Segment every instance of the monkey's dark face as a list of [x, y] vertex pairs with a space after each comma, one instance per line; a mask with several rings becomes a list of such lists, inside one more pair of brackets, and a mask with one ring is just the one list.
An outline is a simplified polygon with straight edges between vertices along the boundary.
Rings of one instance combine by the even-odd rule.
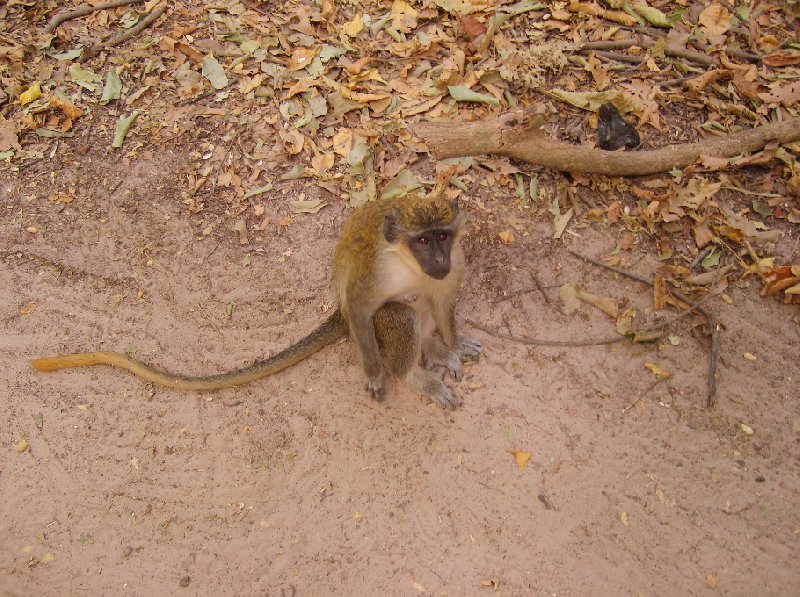
[[451, 252], [453, 241], [453, 236], [451, 230], [434, 229], [407, 237], [408, 247], [424, 272], [436, 280], [442, 280], [449, 274], [451, 267]]

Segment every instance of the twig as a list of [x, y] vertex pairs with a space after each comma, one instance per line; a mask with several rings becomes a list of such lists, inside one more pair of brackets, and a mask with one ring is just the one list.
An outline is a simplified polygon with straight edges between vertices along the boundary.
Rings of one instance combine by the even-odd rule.
[[490, 302], [493, 304], [497, 304], [511, 299], [526, 294], [533, 292], [534, 291], [533, 287], [528, 289], [524, 289], [507, 294]]
[[528, 345], [543, 346], [570, 347], [574, 347], [604, 345], [616, 343], [627, 339], [626, 336], [618, 336], [597, 340], [575, 341], [566, 341], [544, 340], [535, 339], [496, 332], [474, 321], [467, 319], [466, 321], [469, 325], [486, 333], [496, 338], [508, 340]]
[[669, 378], [665, 377], [657, 379], [653, 382], [631, 402], [627, 406], [623, 408], [622, 413], [625, 413], [635, 406], [644, 396], [652, 391], [655, 387], [655, 386]]
[[707, 407], [713, 407], [716, 401], [716, 378], [718, 355], [721, 342], [721, 325], [717, 322], [709, 321], [712, 325], [711, 332], [712, 337], [711, 352], [708, 379], [708, 386]]
[[[707, 318], [712, 338], [712, 347], [710, 357], [707, 404], [708, 407], [713, 406], [716, 400], [716, 375], [719, 347], [721, 343], [720, 331], [724, 327], [711, 312], [706, 309], [699, 303], [691, 300], [672, 288], [671, 293], [675, 298], [689, 306], [693, 310], [702, 314]], [[636, 275], [603, 263], [585, 255], [569, 250], [570, 253], [579, 258], [606, 269], [638, 281], [653, 288], [654, 283]], [[702, 300], [708, 300], [712, 295]]]
[[652, 287], [654, 286], [653, 282], [622, 269], [606, 264], [591, 257], [583, 255], [573, 250], [568, 250], [572, 255], [595, 265], [601, 267], [618, 274], [629, 278], [648, 286]]
[[[638, 46], [647, 49], [651, 48], [655, 44], [654, 40], [643, 37], [636, 37], [625, 40], [611, 41], [585, 42], [579, 47], [579, 51], [596, 51], [617, 50], [629, 48], [633, 46]], [[664, 50], [665, 56], [676, 58], [681, 58], [707, 66], [719, 65], [720, 63], [718, 59], [711, 57], [708, 54], [679, 47], [673, 47], [667, 46]], [[637, 61], [641, 62], [644, 60], [637, 57]]]
[[94, 5], [87, 5], [85, 4], [73, 9], [61, 12], [53, 17], [44, 30], [45, 33], [51, 33], [61, 24], [67, 21], [84, 16], [96, 11], [119, 7], [143, 1], [144, 0], [116, 0], [110, 2]]
[[714, 244], [709, 244], [701, 251], [698, 254], [692, 261], [689, 267], [690, 270], [694, 269], [702, 260], [706, 258], [707, 255], [711, 253], [714, 248]]
[[86, 49], [82, 55], [81, 60], [85, 60], [95, 56], [105, 49], [111, 47], [118, 45], [137, 35], [152, 24], [163, 15], [167, 8], [166, 1], [156, 8], [142, 19], [133, 27], [114, 36], [105, 42]]
[[529, 275], [539, 291], [542, 295], [547, 305], [551, 305], [550, 299], [545, 292], [543, 287], [540, 282], [537, 276], [531, 271], [529, 271]]

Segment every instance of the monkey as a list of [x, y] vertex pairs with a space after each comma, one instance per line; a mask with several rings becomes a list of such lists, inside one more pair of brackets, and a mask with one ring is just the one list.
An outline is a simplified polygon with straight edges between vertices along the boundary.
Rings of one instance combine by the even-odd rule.
[[435, 194], [429, 196], [413, 195], [368, 202], [356, 208], [344, 224], [333, 258], [333, 284], [338, 306], [331, 315], [313, 331], [292, 345], [272, 356], [231, 372], [214, 375], [191, 377], [165, 372], [121, 353], [101, 352], [75, 354], [31, 360], [31, 367], [40, 372], [103, 364], [125, 369], [148, 382], [187, 391], [214, 390], [242, 385], [286, 369], [348, 334], [356, 346], [367, 380], [366, 388], [373, 400], [384, 401], [384, 380], [386, 372], [406, 380], [412, 388], [442, 408], [453, 408], [461, 404], [441, 378], [442, 368], [460, 381], [463, 361], [478, 358], [482, 353], [480, 341], [457, 336], [455, 308], [464, 273], [465, 261], [461, 242], [466, 222], [457, 204]]

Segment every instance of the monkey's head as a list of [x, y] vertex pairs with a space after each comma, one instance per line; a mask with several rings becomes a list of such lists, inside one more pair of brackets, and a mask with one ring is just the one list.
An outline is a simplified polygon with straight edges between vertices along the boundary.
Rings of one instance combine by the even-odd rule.
[[456, 201], [451, 202], [440, 198], [435, 199], [411, 196], [404, 201], [384, 217], [384, 236], [390, 244], [404, 243], [423, 271], [434, 279], [442, 280], [449, 274], [451, 267], [451, 252], [454, 244], [460, 238], [464, 219], [460, 212]]

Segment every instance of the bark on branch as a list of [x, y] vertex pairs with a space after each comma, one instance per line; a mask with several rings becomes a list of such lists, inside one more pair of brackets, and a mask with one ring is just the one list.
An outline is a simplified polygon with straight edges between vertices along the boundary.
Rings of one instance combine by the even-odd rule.
[[548, 137], [533, 117], [521, 109], [503, 114], [493, 120], [469, 123], [419, 123], [412, 126], [412, 132], [422, 139], [437, 159], [489, 154], [501, 155], [558, 171], [598, 174], [610, 176], [631, 176], [652, 174], [692, 165], [702, 156], [729, 158], [763, 149], [769, 142], [786, 143], [800, 139], [800, 117], [780, 122], [775, 122], [722, 137], [715, 137], [692, 143], [670, 145], [656, 150], [612, 152], [570, 144]]

